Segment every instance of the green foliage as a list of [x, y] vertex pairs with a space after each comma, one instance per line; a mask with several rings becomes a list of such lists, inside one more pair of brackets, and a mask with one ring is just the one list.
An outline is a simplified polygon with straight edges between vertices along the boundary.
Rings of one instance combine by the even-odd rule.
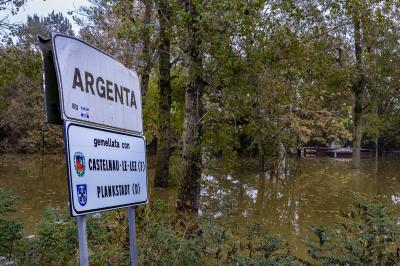
[[172, 154], [170, 158], [169, 175], [169, 186], [175, 186], [180, 184], [182, 176], [183, 176], [182, 156], [180, 153], [181, 152], [176, 152]]
[[[146, 206], [138, 207], [136, 211], [137, 241], [139, 260], [139, 265], [283, 265], [294, 265], [298, 263], [294, 257], [290, 255], [287, 245], [275, 237], [271, 235], [257, 223], [242, 224], [240, 228], [208, 215], [198, 218], [190, 216], [175, 216], [168, 211], [164, 203], [158, 200], [153, 200]], [[77, 231], [75, 219], [66, 214], [60, 213], [49, 207], [39, 223], [39, 232], [31, 239], [22, 239], [20, 231], [18, 238], [11, 240], [19, 243], [13, 257], [8, 253], [13, 245], [9, 242], [2, 242], [1, 248], [8, 247], [1, 254], [21, 265], [75, 265], [78, 261], [78, 250]], [[130, 265], [128, 229], [126, 210], [122, 209], [103, 213], [88, 217], [87, 225], [89, 252], [91, 264], [96, 265], [126, 265]], [[1, 194], [2, 210], [8, 210], [14, 198], [7, 194]], [[9, 241], [15, 235], [10, 231], [1, 231], [1, 239]]]
[[180, 216], [174, 217], [166, 211], [164, 204], [160, 201], [152, 201], [149, 207], [139, 209], [138, 245], [141, 264], [146, 265], [283, 265], [291, 265], [296, 263], [296, 259], [290, 255], [287, 246], [278, 239], [270, 234], [258, 224], [252, 222], [238, 226], [230, 226], [229, 222], [217, 219], [207, 214], [199, 218], [190, 216]]
[[201, 264], [201, 260], [198, 248], [197, 248], [195, 239], [190, 238], [187, 231], [188, 228], [184, 226], [182, 228], [174, 225], [174, 218], [171, 213], [167, 212], [164, 204], [160, 201], [154, 201], [149, 204], [151, 205], [138, 209], [138, 226], [137, 230], [138, 236], [138, 251], [140, 264], [145, 265], [197, 265]]
[[36, 236], [32, 239], [26, 240], [25, 247], [19, 258], [20, 264], [29, 265], [50, 265], [48, 264], [64, 265], [73, 261], [76, 255], [78, 243], [77, 242], [77, 233], [74, 219], [73, 219], [68, 216], [59, 214], [49, 207], [45, 211], [43, 219], [39, 223], [39, 230]]
[[[397, 145], [399, 127], [398, 94], [400, 71], [392, 66], [400, 62], [398, 52], [399, 34], [394, 12], [395, 1], [351, 1], [348, 6], [346, 1], [281, 1], [265, 2], [221, 1], [197, 2], [198, 16], [194, 19], [199, 22], [197, 31], [203, 60], [204, 80], [206, 85], [203, 98], [204, 114], [200, 122], [204, 127], [203, 149], [209, 157], [219, 157], [231, 167], [237, 155], [246, 152], [258, 153], [263, 158], [273, 159], [283, 150], [288, 153], [310, 142], [328, 144], [333, 141], [337, 143], [347, 143], [352, 140], [352, 109], [351, 90], [356, 73], [353, 47], [352, 26], [352, 17], [362, 9], [363, 55], [363, 70], [367, 79], [365, 92], [363, 96], [363, 124], [366, 139], [379, 138], [381, 143]], [[15, 32], [19, 42], [1, 47], [0, 76], [0, 93], [1, 145], [3, 151], [34, 152], [40, 149], [41, 131], [45, 131], [50, 151], [59, 146], [61, 133], [43, 125], [42, 91], [40, 87], [40, 58], [34, 43], [37, 34], [46, 35], [53, 30], [73, 34], [71, 23], [62, 15], [53, 12], [44, 18], [33, 16]], [[126, 65], [137, 70], [139, 74], [151, 73], [147, 94], [143, 100], [144, 131], [149, 142], [163, 133], [157, 131], [158, 109], [158, 74], [154, 69], [157, 65], [157, 52], [159, 23], [157, 15], [157, 6], [153, 1], [96, 0], [90, 5], [80, 8], [80, 12], [72, 12], [79, 27], [79, 37], [110, 53]], [[186, 23], [189, 18], [180, 2], [171, 1], [170, 5], [172, 14], [171, 29], [168, 33], [171, 40], [171, 72], [172, 98], [171, 119], [172, 135], [171, 146], [180, 148], [184, 119], [184, 96], [188, 78], [186, 57], [188, 36]], [[33, 127], [26, 128], [20, 125], [28, 115], [34, 113]], [[25, 1], [10, 1], [18, 7]]]
[[18, 38], [18, 44], [23, 46], [28, 49], [37, 47], [37, 36], [40, 36], [44, 38], [49, 38], [51, 32], [59, 32], [64, 33], [70, 35], [74, 35], [74, 32], [72, 30], [72, 25], [68, 19], [64, 17], [62, 13], [56, 13], [53, 11], [45, 17], [40, 17], [36, 15], [28, 16], [26, 24], [20, 25], [17, 29], [15, 34]]
[[[93, 0], [90, 5], [85, 5], [80, 7], [78, 12], [72, 12], [74, 20], [79, 26], [79, 37], [112, 55], [128, 67], [135, 67], [136, 69], [137, 62], [132, 54], [133, 46], [134, 42], [138, 40], [132, 35], [132, 29], [121, 29], [121, 23], [128, 21], [130, 22], [133, 6], [131, 2], [127, 5], [127, 1], [97, 0]], [[119, 11], [123, 12], [124, 17], [119, 19]], [[125, 2], [121, 7], [115, 8], [116, 3], [121, 4]]]
[[45, 124], [44, 107], [44, 99], [41, 81], [42, 77], [41, 73], [42, 67], [41, 57], [36, 47], [37, 34], [47, 37], [50, 31], [54, 31], [72, 34], [72, 26], [68, 20], [62, 14], [53, 12], [46, 17], [40, 18], [37, 16], [29, 17], [26, 24], [19, 26], [15, 34], [18, 38], [17, 44], [13, 45], [10, 44], [0, 47], [0, 152], [10, 152], [31, 153], [40, 151], [51, 152], [59, 152], [63, 149], [62, 131], [61, 127], [54, 126]]
[[256, 222], [250, 221], [244, 224], [230, 224], [214, 218], [207, 217], [200, 226], [204, 234], [201, 239], [206, 255], [207, 265], [300, 265], [300, 262], [290, 254], [287, 244], [272, 235]]
[[21, 222], [16, 220], [10, 220], [7, 216], [12, 212], [14, 212], [13, 205], [15, 203], [16, 197], [10, 194], [4, 189], [0, 187], [0, 256], [3, 256], [10, 260], [14, 258], [19, 246], [19, 243], [22, 237], [22, 232], [23, 226]]
[[351, 209], [342, 213], [343, 222], [335, 226], [329, 227], [322, 226], [310, 228], [316, 237], [313, 239], [306, 239], [306, 243], [311, 257], [324, 265], [396, 265], [400, 263], [400, 257], [399, 253], [400, 247], [400, 228], [396, 220], [387, 210], [383, 205], [377, 202], [356, 203]]
[[172, 76], [171, 87], [172, 92], [171, 93], [172, 102], [171, 105], [171, 122], [172, 138], [175, 143], [178, 143], [181, 137], [183, 132], [184, 118], [185, 88], [185, 84], [186, 80], [183, 67], [179, 64], [172, 67], [171, 76]]
[[[228, 213], [232, 210], [227, 201], [224, 215], [218, 218], [207, 212], [199, 217], [172, 214], [161, 200], [153, 200], [147, 205], [136, 208], [136, 218], [139, 265], [300, 265], [304, 263], [328, 265], [395, 265], [400, 263], [399, 251], [400, 247], [400, 229], [394, 216], [381, 204], [376, 202], [358, 203], [349, 210], [342, 213], [343, 222], [333, 227], [320, 226], [311, 228], [314, 237], [305, 239], [312, 261], [307, 263], [304, 258], [300, 260], [291, 254], [287, 244], [269, 233], [263, 226], [254, 221], [245, 221], [227, 217], [235, 217]], [[22, 223], [3, 219], [11, 212], [15, 197], [0, 189], [0, 240], [0, 256], [23, 265], [75, 265], [78, 261], [78, 247], [76, 223], [74, 218], [49, 208], [45, 211], [43, 219], [39, 222], [39, 230], [33, 238], [22, 238]], [[129, 243], [126, 210], [122, 209], [89, 216], [87, 226], [90, 260], [93, 265], [102, 265], [106, 262], [112, 265], [129, 265]]]
[[26, 51], [16, 47], [0, 49], [0, 53], [3, 60], [0, 66], [0, 151], [5, 152], [12, 152], [29, 153], [41, 151], [44, 143], [47, 152], [55, 152], [62, 150], [62, 132], [60, 127], [45, 124], [43, 92], [41, 86], [41, 62], [40, 55], [36, 52], [30, 51]]
[[[149, 143], [160, 134], [158, 131], [158, 119], [159, 107], [158, 102], [159, 98], [158, 93], [158, 85], [156, 77], [151, 74], [146, 95], [142, 96], [143, 106], [144, 132], [146, 139], [147, 143]], [[171, 119], [172, 147], [178, 143], [183, 131], [183, 107], [184, 99], [182, 96], [182, 86], [180, 78], [182, 78], [181, 73], [177, 73], [177, 77], [172, 83], [172, 87], [173, 91], [172, 94]]]
[[148, 88], [147, 94], [143, 97], [143, 110], [144, 130], [147, 143], [150, 143], [158, 134], [158, 129], [157, 125], [158, 121], [158, 91], [156, 79], [150, 78]]
[[0, 188], [0, 216], [4, 217], [7, 214], [14, 211], [12, 208], [12, 206], [15, 202], [16, 201], [16, 197], [12, 195], [9, 194], [4, 188]]

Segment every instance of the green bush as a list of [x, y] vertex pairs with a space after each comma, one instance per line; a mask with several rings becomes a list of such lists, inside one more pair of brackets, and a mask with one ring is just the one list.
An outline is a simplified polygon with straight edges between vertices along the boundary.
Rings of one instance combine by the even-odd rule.
[[271, 235], [257, 223], [250, 222], [245, 224], [237, 224], [235, 219], [229, 220], [216, 218], [211, 215], [204, 214], [200, 217], [181, 215], [175, 216], [166, 212], [167, 209], [162, 201], [154, 201], [147, 207], [139, 208], [138, 222], [139, 250], [140, 261], [142, 265], [291, 265], [298, 262], [291, 256], [286, 244], [285, 246], [282, 241]]
[[[315, 237], [305, 239], [312, 261], [299, 259], [291, 255], [288, 245], [269, 233], [263, 226], [252, 221], [245, 222], [228, 213], [232, 211], [227, 205], [224, 215], [218, 218], [209, 213], [205, 213], [200, 216], [178, 215], [171, 213], [161, 200], [153, 200], [148, 205], [139, 207], [136, 211], [137, 240], [139, 265], [298, 265], [302, 264], [335, 265], [398, 265], [400, 261], [400, 230], [395, 218], [381, 203], [371, 202], [355, 204], [351, 209], [342, 213], [343, 222], [331, 227], [311, 227]], [[79, 259], [76, 221], [66, 213], [62, 214], [51, 208], [46, 209], [43, 219], [39, 223], [39, 230], [34, 238], [26, 239], [22, 238], [22, 222], [4, 219], [11, 211], [16, 198], [0, 188], [0, 254], [6, 261], [22, 265], [76, 265]], [[129, 234], [126, 208], [88, 216], [87, 225], [89, 252], [91, 265], [129, 265]]]
[[75, 220], [66, 215], [62, 215], [56, 212], [50, 207], [45, 210], [44, 216], [39, 223], [39, 230], [36, 236], [32, 239], [26, 239], [23, 250], [19, 256], [19, 262], [23, 265], [64, 265], [75, 261], [77, 249], [77, 236]]
[[380, 202], [365, 202], [356, 204], [349, 210], [342, 213], [343, 222], [335, 226], [329, 227], [320, 226], [311, 228], [315, 238], [313, 239], [306, 239], [306, 242], [310, 256], [318, 262], [324, 265], [398, 265], [400, 262], [400, 228], [395, 219]]
[[210, 219], [204, 219], [201, 228], [204, 232], [203, 241], [203, 256], [208, 265], [299, 265], [300, 263], [295, 257], [291, 255], [287, 245], [276, 237], [272, 235], [257, 223], [253, 222], [242, 224], [235, 224], [227, 225], [222, 220], [215, 222]]
[[[137, 240], [139, 265], [283, 265], [290, 265], [296, 263], [295, 257], [290, 256], [287, 246], [254, 223], [244, 224], [239, 227], [225, 224], [221, 220], [205, 215], [199, 218], [188, 216], [175, 216], [168, 212], [164, 202], [157, 200], [153, 200], [147, 206], [137, 207]], [[75, 219], [66, 214], [62, 215], [49, 207], [40, 223], [38, 234], [32, 239], [25, 239], [22, 244], [18, 256], [18, 263], [22, 265], [74, 265], [78, 263], [79, 258], [76, 225]], [[126, 210], [122, 209], [103, 213], [95, 216], [88, 215], [87, 225], [89, 252], [91, 265], [130, 265], [128, 227]]]
[[15, 203], [16, 197], [12, 195], [2, 188], [0, 188], [0, 256], [4, 257], [8, 260], [14, 260], [15, 256], [18, 251], [20, 243], [22, 236], [23, 225], [20, 221], [5, 219], [11, 212], [15, 212], [12, 208], [13, 204]]
[[[36, 236], [32, 239], [25, 239], [23, 251], [19, 255], [18, 261], [23, 265], [76, 265], [79, 260], [79, 255], [77, 233], [76, 219], [71, 217], [66, 213], [60, 213], [50, 207], [46, 209], [43, 219], [39, 223], [39, 230]], [[119, 265], [121, 258], [117, 248], [118, 244], [113, 238], [114, 234], [113, 230], [105, 225], [101, 218], [96, 216], [88, 215], [87, 224], [87, 232], [90, 260], [92, 265], [103, 265], [106, 261], [114, 265]]]

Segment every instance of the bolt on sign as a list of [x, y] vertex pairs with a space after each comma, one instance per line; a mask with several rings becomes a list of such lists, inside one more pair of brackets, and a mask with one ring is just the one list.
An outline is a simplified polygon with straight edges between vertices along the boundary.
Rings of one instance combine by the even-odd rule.
[[89, 213], [147, 203], [148, 199], [146, 167], [146, 152], [143, 134], [141, 97], [138, 78], [135, 72], [127, 68], [110, 55], [83, 41], [67, 35], [52, 32], [50, 40], [39, 39], [39, 45], [41, 49], [44, 63], [44, 81], [46, 116], [49, 123], [60, 124], [64, 125], [64, 136], [67, 166], [71, 215], [77, 216]]

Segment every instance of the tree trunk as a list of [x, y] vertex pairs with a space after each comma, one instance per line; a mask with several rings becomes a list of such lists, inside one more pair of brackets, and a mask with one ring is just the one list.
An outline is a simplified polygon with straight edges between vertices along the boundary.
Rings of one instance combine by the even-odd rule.
[[142, 97], [146, 95], [147, 90], [148, 86], [152, 63], [150, 62], [152, 61], [150, 49], [150, 33], [147, 26], [151, 24], [152, 0], [143, 0], [144, 7], [144, 14], [142, 31], [143, 37], [143, 44], [141, 58], [142, 56], [142, 67], [140, 70], [140, 83], [141, 93]]
[[195, 4], [189, 0], [184, 0], [183, 2], [188, 18], [187, 26], [188, 32], [187, 49], [188, 61], [189, 83], [186, 88], [185, 95], [184, 133], [183, 134], [183, 179], [180, 186], [177, 207], [177, 211], [186, 211], [197, 212], [199, 206], [200, 184], [202, 165], [202, 151], [201, 146], [203, 131], [201, 120], [203, 112], [202, 99], [204, 87], [202, 58], [201, 51], [201, 39], [199, 35], [197, 10]]
[[356, 62], [356, 76], [352, 86], [353, 100], [353, 139], [352, 162], [352, 166], [355, 170], [360, 168], [360, 154], [362, 134], [362, 116], [363, 110], [362, 97], [365, 84], [365, 78], [363, 73], [362, 64], [362, 57], [361, 34], [361, 19], [359, 13], [359, 11], [355, 10], [353, 19], [354, 31], [354, 42]]
[[167, 0], [157, 0], [157, 5], [159, 20], [159, 46], [158, 50], [159, 58], [159, 82], [158, 86], [159, 92], [159, 111], [158, 130], [157, 153], [155, 174], [154, 183], [154, 187], [167, 187], [168, 185], [170, 150], [170, 119], [171, 101], [170, 60], [170, 23], [171, 11]]
[[[353, 114], [353, 136], [352, 165], [353, 169], [359, 169], [360, 167], [360, 161], [361, 155], [360, 151], [361, 147], [362, 129], [361, 122], [361, 113], [359, 112], [354, 111]], [[357, 105], [357, 100], [354, 100], [355, 104], [356, 107]], [[356, 95], [352, 97], [356, 98]]]

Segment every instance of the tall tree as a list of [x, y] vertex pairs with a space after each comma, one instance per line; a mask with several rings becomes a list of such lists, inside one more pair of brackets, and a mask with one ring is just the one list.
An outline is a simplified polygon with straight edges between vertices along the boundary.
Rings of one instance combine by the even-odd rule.
[[74, 33], [72, 29], [72, 25], [68, 19], [61, 13], [56, 13], [53, 11], [45, 17], [39, 17], [38, 15], [28, 16], [26, 24], [20, 25], [17, 30], [15, 35], [18, 37], [18, 44], [24, 46], [28, 48], [35, 48], [37, 44], [37, 36], [40, 35], [41, 37], [48, 38], [51, 32], [59, 32], [74, 36]]
[[147, 92], [149, 84], [151, 71], [153, 66], [155, 45], [155, 33], [154, 29], [157, 23], [154, 14], [154, 0], [133, 0], [135, 1], [125, 0], [114, 1], [106, 0], [95, 0], [109, 3], [112, 7], [111, 11], [118, 19], [114, 25], [115, 31], [113, 32], [117, 37], [118, 39], [127, 41], [125, 45], [132, 57], [133, 61], [132, 67], [137, 70], [140, 77], [141, 94], [144, 98]]
[[351, 7], [352, 19], [354, 31], [353, 35], [354, 43], [354, 51], [356, 63], [355, 64], [355, 77], [352, 85], [353, 99], [353, 143], [352, 164], [353, 168], [357, 169], [360, 167], [361, 145], [362, 136], [363, 132], [362, 127], [363, 101], [363, 95], [365, 88], [365, 77], [363, 71], [363, 54], [361, 30], [361, 19], [362, 21], [361, 13], [364, 7], [359, 1], [351, 3]]
[[[132, 47], [131, 41], [125, 31], [121, 32], [121, 27], [128, 28], [124, 25], [128, 24], [132, 17], [132, 4], [129, 0], [129, 4], [125, 1], [97, 0], [91, 0], [89, 6], [82, 6], [79, 8], [79, 12], [74, 13], [73, 17], [75, 21], [79, 26], [79, 36], [86, 41], [107, 52], [123, 63], [124, 65], [133, 67], [137, 65], [137, 54]], [[116, 4], [120, 4], [121, 5], [116, 7]], [[120, 12], [123, 12], [123, 18]]]
[[170, 126], [171, 98], [171, 73], [170, 75], [171, 67], [170, 61], [171, 55], [170, 39], [171, 31], [171, 8], [168, 0], [159, 0], [156, 2], [159, 24], [159, 43], [158, 47], [159, 65], [159, 79], [158, 83], [159, 103], [158, 135], [157, 146], [157, 153], [155, 174], [154, 181], [154, 187], [167, 187], [168, 185], [169, 168], [171, 132]]
[[[151, 21], [153, 6], [153, 0], [143, 0], [144, 10], [143, 19], [141, 27], [141, 34], [143, 39], [142, 44], [142, 49], [140, 57], [142, 60], [141, 68], [139, 70], [141, 86], [141, 92], [142, 96], [145, 96], [147, 91], [149, 82], [153, 59], [151, 45], [151, 33], [150, 29]], [[167, 23], [169, 26], [169, 20]], [[168, 5], [168, 3], [165, 4]]]
[[187, 44], [186, 51], [188, 74], [188, 83], [185, 90], [184, 124], [183, 141], [183, 178], [180, 185], [177, 206], [177, 211], [188, 211], [197, 212], [199, 207], [200, 187], [200, 183], [202, 168], [202, 148], [203, 128], [201, 120], [203, 116], [203, 104], [202, 100], [205, 84], [204, 77], [202, 45], [202, 40], [200, 32], [200, 23], [201, 19], [199, 11], [199, 1], [182, 0], [186, 17], [185, 25], [187, 33]]

